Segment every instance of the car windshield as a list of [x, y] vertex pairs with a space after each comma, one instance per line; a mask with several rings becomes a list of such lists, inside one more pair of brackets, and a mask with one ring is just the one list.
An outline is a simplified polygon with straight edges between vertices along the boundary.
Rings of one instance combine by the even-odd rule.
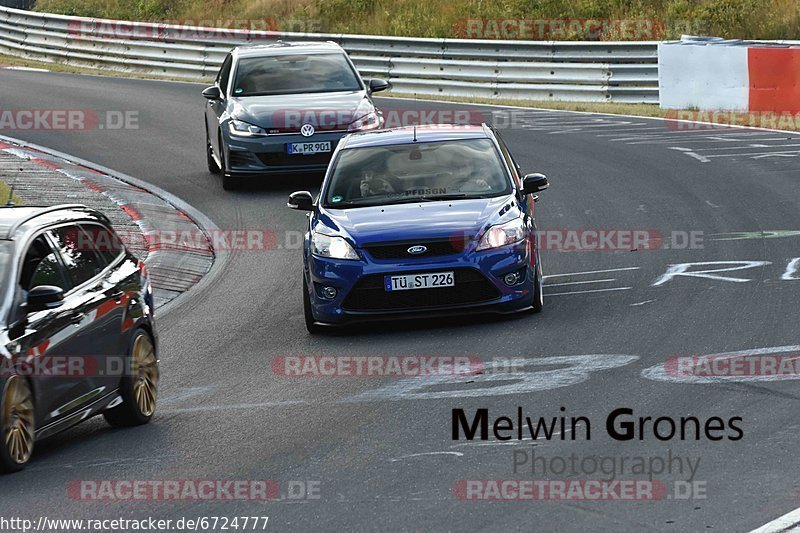
[[493, 197], [511, 193], [512, 189], [511, 183], [501, 163], [498, 153], [490, 139], [471, 139], [345, 149], [341, 151], [334, 164], [324, 206], [335, 209], [416, 202]]
[[239, 60], [232, 92], [234, 97], [246, 97], [250, 96], [332, 92], [361, 90], [361, 85], [356, 74], [343, 53], [326, 53], [324, 54], [290, 55], [281, 55], [261, 57], [247, 57]]

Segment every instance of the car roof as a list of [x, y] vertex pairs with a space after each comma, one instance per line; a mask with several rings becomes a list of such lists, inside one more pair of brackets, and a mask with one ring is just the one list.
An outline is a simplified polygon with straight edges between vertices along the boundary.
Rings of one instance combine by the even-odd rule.
[[268, 44], [251, 45], [234, 48], [232, 53], [240, 58], [247, 57], [260, 57], [278, 55], [302, 54], [340, 52], [344, 53], [344, 49], [334, 42], [328, 41], [317, 42], [311, 41], [278, 41]]
[[399, 144], [421, 143], [453, 140], [476, 139], [484, 139], [491, 138], [488, 127], [484, 125], [466, 125], [435, 124], [431, 125], [410, 126], [353, 133], [346, 136], [343, 140], [343, 148], [353, 148], [371, 146], [381, 146]]
[[65, 204], [53, 206], [9, 206], [0, 208], [0, 240], [12, 240], [17, 232], [30, 226], [37, 226], [59, 222], [64, 222], [84, 220], [95, 220], [108, 223], [108, 219], [100, 213], [81, 204]]

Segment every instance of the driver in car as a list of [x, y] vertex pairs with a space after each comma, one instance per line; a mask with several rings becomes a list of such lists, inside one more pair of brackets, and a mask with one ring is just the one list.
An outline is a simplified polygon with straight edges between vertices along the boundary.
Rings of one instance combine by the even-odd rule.
[[472, 167], [464, 162], [460, 162], [455, 165], [454, 178], [458, 184], [458, 191], [466, 193], [485, 192], [489, 192], [494, 189], [487, 180], [485, 176], [487, 175], [485, 169], [478, 167]]
[[365, 170], [362, 176], [360, 187], [361, 196], [366, 197], [380, 195], [391, 194], [396, 193], [390, 182], [384, 178], [376, 176], [374, 170]]

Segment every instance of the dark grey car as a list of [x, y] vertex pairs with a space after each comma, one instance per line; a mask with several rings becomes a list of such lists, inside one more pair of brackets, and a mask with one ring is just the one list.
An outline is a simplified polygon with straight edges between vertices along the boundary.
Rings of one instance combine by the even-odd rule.
[[232, 190], [241, 178], [291, 172], [324, 172], [340, 138], [349, 132], [382, 128], [384, 118], [372, 101], [371, 93], [389, 88], [387, 81], [375, 79], [364, 81], [343, 49], [333, 42], [279, 42], [275, 44], [235, 48], [228, 54], [216, 78], [215, 85], [204, 90], [203, 94], [208, 100], [205, 113], [207, 156], [209, 171], [223, 174], [223, 188]]
[[132, 426], [148, 423], [156, 408], [159, 375], [156, 334], [153, 313], [153, 293], [146, 267], [124, 247], [104, 215], [80, 205], [64, 205], [46, 208], [28, 207], [0, 207], [0, 473], [21, 470], [31, 458], [35, 443], [101, 413], [112, 426]]

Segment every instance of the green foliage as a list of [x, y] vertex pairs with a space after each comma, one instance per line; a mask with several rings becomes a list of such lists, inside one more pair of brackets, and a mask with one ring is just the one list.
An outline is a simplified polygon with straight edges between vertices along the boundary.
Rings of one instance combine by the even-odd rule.
[[[10, 196], [11, 190], [10, 188], [4, 181], [0, 180], [0, 207], [4, 206], [8, 201]], [[12, 202], [18, 205], [22, 204], [21, 200], [15, 195], [11, 196]]]
[[[466, 19], [501, 19], [516, 18], [539, 19], [645, 19], [657, 21], [666, 31], [657, 37], [676, 38], [683, 34], [700, 34], [743, 39], [800, 39], [800, 0], [38, 0], [37, 10], [64, 14], [135, 20], [218, 18], [270, 18], [289, 30], [306, 28], [310, 31], [430, 37], [455, 37]], [[607, 35], [603, 38], [632, 38], [624, 35]], [[568, 34], [563, 38], [578, 39], [580, 35]], [[649, 38], [645, 33], [637, 38]]]

